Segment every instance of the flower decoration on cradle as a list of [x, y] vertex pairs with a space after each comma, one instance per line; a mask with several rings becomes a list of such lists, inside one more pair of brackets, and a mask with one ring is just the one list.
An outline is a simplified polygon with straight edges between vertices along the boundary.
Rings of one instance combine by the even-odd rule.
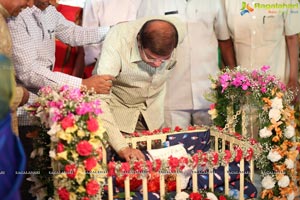
[[167, 160], [159, 159], [142, 161], [140, 160], [135, 160], [128, 162], [115, 162], [113, 161], [108, 163], [108, 176], [115, 176], [117, 180], [117, 185], [120, 187], [124, 187], [124, 181], [127, 176], [130, 180], [130, 187], [133, 191], [141, 186], [143, 177], [148, 177], [148, 183], [147, 187], [149, 192], [158, 192], [159, 190], [160, 174], [167, 175], [166, 180], [166, 191], [170, 192], [176, 190], [176, 174], [180, 173], [184, 174], [188, 173], [192, 173], [192, 171], [186, 169], [199, 170], [197, 169], [204, 170], [215, 168], [217, 168], [221, 165], [225, 166], [224, 165], [234, 161], [239, 162], [243, 158], [248, 161], [252, 159], [260, 156], [260, 145], [254, 140], [249, 140], [247, 145], [240, 148], [237, 147], [232, 150], [225, 150], [225, 152], [219, 152], [213, 151], [203, 152], [199, 150], [198, 152], [194, 154], [187, 157], [176, 157], [170, 156]]
[[[256, 119], [249, 123], [256, 123], [257, 130], [252, 132], [257, 138], [262, 147], [262, 151], [261, 158], [257, 160], [256, 165], [262, 172], [262, 188], [261, 199], [294, 199], [294, 196], [296, 188], [294, 184], [295, 172], [294, 165], [298, 152], [294, 147], [298, 145], [295, 141], [295, 126], [294, 109], [289, 105], [293, 98], [293, 93], [276, 77], [267, 73], [269, 66], [263, 66], [260, 71], [256, 70], [249, 72], [238, 67], [234, 70], [227, 69], [219, 73], [217, 78], [211, 78], [212, 84], [212, 91], [208, 97], [213, 103], [209, 112], [213, 120], [215, 125], [226, 129], [228, 126], [233, 124], [237, 132], [241, 133], [249, 131], [245, 125], [246, 122], [238, 116], [243, 107], [254, 107], [256, 112]], [[249, 118], [250, 112], [245, 114]], [[232, 109], [228, 108], [229, 104]]]
[[[104, 171], [102, 164], [102, 151], [106, 143], [107, 138], [106, 133], [99, 116], [102, 112], [100, 105], [100, 101], [96, 99], [94, 92], [83, 89], [71, 88], [68, 86], [63, 86], [59, 88], [44, 87], [39, 92], [39, 96], [35, 103], [31, 105], [28, 109], [31, 113], [39, 119], [42, 128], [48, 135], [50, 143], [49, 153], [45, 155], [51, 157], [51, 165], [52, 169], [48, 169], [49, 173], [53, 175], [52, 180], [53, 185], [45, 185], [48, 194], [44, 194], [44, 197], [53, 197], [56, 199], [98, 199], [101, 194], [101, 184], [105, 182]], [[49, 194], [50, 187], [54, 187], [53, 194]], [[43, 180], [42, 177], [37, 176], [37, 179]]]

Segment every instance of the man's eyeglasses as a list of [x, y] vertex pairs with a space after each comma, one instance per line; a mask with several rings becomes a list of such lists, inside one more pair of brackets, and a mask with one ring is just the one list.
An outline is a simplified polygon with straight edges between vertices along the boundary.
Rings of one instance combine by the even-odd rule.
[[141, 51], [144, 57], [144, 61], [147, 62], [152, 63], [156, 63], [158, 62], [163, 63], [169, 60], [170, 60], [173, 55], [173, 50], [172, 53], [170, 55], [165, 58], [149, 58], [150, 56], [146, 54], [146, 53], [143, 47], [141, 45]]

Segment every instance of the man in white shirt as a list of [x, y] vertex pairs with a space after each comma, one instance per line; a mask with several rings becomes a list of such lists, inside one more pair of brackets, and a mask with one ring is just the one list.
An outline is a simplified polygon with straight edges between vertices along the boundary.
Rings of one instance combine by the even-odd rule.
[[[297, 93], [296, 88], [300, 89], [298, 82], [298, 63], [299, 47], [297, 35], [300, 31], [300, 25], [299, 21], [300, 17], [300, 3], [296, 0], [285, 0], [267, 1], [259, 0], [255, 1], [229, 0], [222, 0], [224, 1], [227, 17], [227, 21], [230, 33], [233, 40], [237, 63], [240, 66], [251, 70], [255, 69], [259, 69], [264, 65], [270, 66], [271, 73], [277, 76]], [[272, 4], [278, 6], [270, 9], [263, 7], [266, 6], [272, 7]]]
[[[111, 26], [121, 22], [130, 21], [136, 19], [137, 11], [139, 7], [141, 0], [87, 0], [84, 7], [83, 11], [83, 15], [82, 24], [84, 27], [107, 26]], [[101, 53], [102, 43], [98, 44], [84, 46], [85, 56], [85, 65], [94, 65], [96, 61], [99, 57]]]

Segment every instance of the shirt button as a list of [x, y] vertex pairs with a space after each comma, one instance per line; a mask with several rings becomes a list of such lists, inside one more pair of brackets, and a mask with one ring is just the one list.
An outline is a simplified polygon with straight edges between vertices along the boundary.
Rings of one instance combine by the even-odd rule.
[[253, 31], [252, 34], [255, 35], [256, 33], [256, 31]]
[[253, 14], [252, 19], [256, 19], [256, 16], [254, 15]]

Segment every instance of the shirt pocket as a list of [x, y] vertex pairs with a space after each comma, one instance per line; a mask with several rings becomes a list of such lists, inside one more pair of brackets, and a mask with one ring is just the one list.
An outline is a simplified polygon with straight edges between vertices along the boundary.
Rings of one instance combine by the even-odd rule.
[[284, 20], [282, 15], [265, 15], [262, 20], [263, 26], [262, 25], [263, 32], [263, 36], [264, 40], [269, 41], [275, 41], [280, 39], [284, 34]]

